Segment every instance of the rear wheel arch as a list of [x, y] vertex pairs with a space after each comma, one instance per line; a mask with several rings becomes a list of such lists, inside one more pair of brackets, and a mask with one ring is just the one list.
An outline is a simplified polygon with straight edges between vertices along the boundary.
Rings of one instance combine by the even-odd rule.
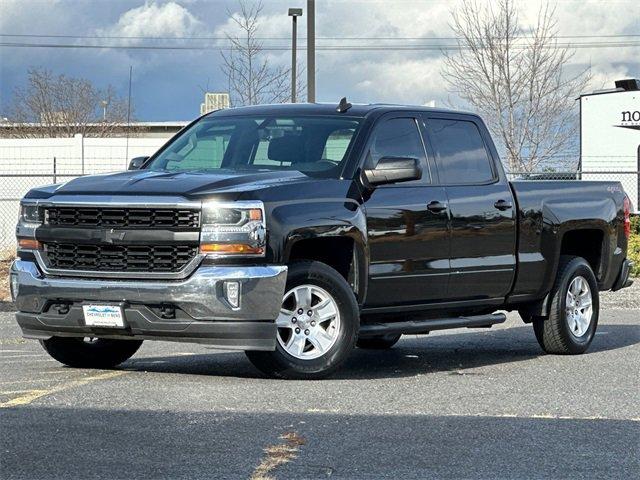
[[551, 304], [550, 298], [552, 285], [555, 280], [564, 257], [570, 256], [583, 258], [590, 266], [600, 287], [609, 268], [607, 261], [610, 254], [607, 250], [607, 236], [606, 227], [597, 222], [593, 222], [587, 227], [562, 229], [557, 235], [557, 240], [553, 244], [555, 256], [553, 260], [553, 267], [548, 269], [543, 280], [550, 288], [541, 299], [517, 306], [522, 317], [527, 323], [535, 318], [548, 317]]
[[589, 228], [569, 229], [563, 232], [559, 242], [559, 257], [556, 266], [556, 272], [562, 256], [568, 256], [581, 257], [589, 264], [597, 279], [600, 280], [604, 267], [603, 262], [605, 258], [605, 240], [606, 236], [604, 227], [593, 227]]

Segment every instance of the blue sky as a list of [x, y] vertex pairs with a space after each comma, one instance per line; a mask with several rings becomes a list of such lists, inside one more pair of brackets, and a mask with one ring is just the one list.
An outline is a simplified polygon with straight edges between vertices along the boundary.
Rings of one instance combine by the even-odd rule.
[[[129, 66], [133, 66], [133, 95], [137, 119], [146, 121], [185, 120], [198, 116], [203, 89], [224, 91], [226, 82], [220, 69], [221, 60], [219, 51], [156, 51], [92, 49], [59, 49], [0, 47], [0, 117], [7, 111], [14, 88], [24, 84], [28, 67], [43, 67], [58, 73], [87, 78], [101, 88], [111, 84], [121, 95], [126, 96]], [[219, 37], [233, 30], [226, 11], [238, 10], [235, 1], [195, 0], [154, 1], [132, 0], [0, 0], [0, 34], [75, 35], [98, 36]], [[318, 101], [336, 101], [344, 95], [357, 102], [443, 103], [450, 99], [440, 75], [442, 56], [439, 51], [385, 51], [319, 51], [317, 58]], [[457, 1], [439, 0], [353, 1], [317, 0], [317, 44], [381, 44], [398, 45], [436, 43], [431, 37], [450, 37], [450, 11]], [[559, 30], [562, 35], [640, 35], [640, 13], [635, 0], [602, 1], [565, 0], [556, 3]], [[569, 68], [591, 66], [594, 75], [593, 88], [612, 85], [614, 79], [640, 76], [640, 46], [624, 48], [578, 49]], [[290, 21], [286, 14], [288, 7], [306, 7], [305, 0], [265, 0], [259, 36], [273, 38], [264, 44], [289, 45]], [[197, 45], [203, 41], [115, 39], [109, 40], [0, 37], [3, 42], [107, 43], [120, 45], [163, 44]], [[519, 5], [523, 23], [532, 22], [539, 7], [536, 1], [522, 1]], [[290, 51], [267, 52], [271, 62], [278, 65], [289, 65]], [[381, 38], [386, 40], [331, 40], [335, 36]], [[306, 35], [304, 16], [299, 27], [300, 38]]]

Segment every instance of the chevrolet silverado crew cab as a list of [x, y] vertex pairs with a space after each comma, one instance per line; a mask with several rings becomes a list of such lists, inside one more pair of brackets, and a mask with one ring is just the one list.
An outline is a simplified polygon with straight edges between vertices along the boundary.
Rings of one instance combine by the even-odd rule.
[[599, 290], [617, 290], [630, 284], [628, 250], [630, 202], [618, 181], [508, 181], [491, 138], [482, 120], [474, 114], [410, 106], [352, 105], [343, 100], [339, 105], [301, 104], [244, 107], [213, 112], [193, 121], [150, 158], [134, 158], [128, 172], [80, 177], [63, 184], [34, 188], [23, 198], [17, 232], [18, 256], [9, 273], [17, 320], [25, 337], [39, 340], [52, 357], [71, 367], [111, 367], [129, 359], [146, 339], [208, 343], [222, 349], [244, 350], [254, 366], [269, 375], [287, 378], [318, 378], [335, 371], [354, 348], [389, 349], [404, 334], [424, 334], [440, 329], [489, 326], [506, 321], [504, 311], [517, 310], [525, 322], [532, 323], [538, 343], [549, 354], [579, 354], [585, 352], [594, 338], [599, 316]]

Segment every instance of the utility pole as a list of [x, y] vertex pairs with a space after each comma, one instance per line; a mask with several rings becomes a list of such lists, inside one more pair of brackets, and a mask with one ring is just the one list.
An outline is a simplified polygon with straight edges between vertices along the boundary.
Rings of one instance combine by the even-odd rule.
[[125, 156], [125, 166], [129, 160], [128, 155], [129, 141], [130, 129], [131, 107], [131, 100], [132, 78], [132, 65], [130, 65], [129, 74], [128, 94], [127, 115], [126, 149]]
[[292, 55], [291, 78], [291, 103], [296, 103], [296, 89], [297, 77], [296, 67], [297, 61], [297, 17], [302, 15], [302, 9], [298, 8], [289, 8], [288, 15], [292, 17]]
[[307, 81], [308, 103], [315, 103], [316, 99], [315, 90], [315, 0], [307, 0]]

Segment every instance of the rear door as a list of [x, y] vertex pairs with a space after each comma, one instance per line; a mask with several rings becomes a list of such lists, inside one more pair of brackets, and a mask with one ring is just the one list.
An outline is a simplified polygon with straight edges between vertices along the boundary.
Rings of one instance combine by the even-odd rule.
[[500, 161], [489, 146], [491, 141], [483, 124], [474, 116], [447, 114], [427, 114], [427, 130], [430, 143], [434, 150], [436, 164], [440, 180], [446, 191], [451, 217], [451, 242], [450, 251], [451, 273], [447, 296], [449, 300], [466, 300], [505, 297], [511, 289], [516, 267], [516, 219], [514, 198], [503, 172], [495, 164]]
[[437, 184], [432, 163], [427, 157], [422, 137], [424, 126], [420, 116], [407, 111], [400, 114], [388, 114], [378, 119], [371, 134], [366, 152], [365, 167], [374, 167], [380, 158], [388, 156], [418, 158], [422, 166], [422, 178], [416, 181], [378, 186], [364, 194], [368, 228], [368, 238], [370, 258], [369, 283], [366, 306], [370, 307], [426, 303], [441, 300], [446, 295], [449, 272], [449, 245], [448, 212], [445, 189]]

